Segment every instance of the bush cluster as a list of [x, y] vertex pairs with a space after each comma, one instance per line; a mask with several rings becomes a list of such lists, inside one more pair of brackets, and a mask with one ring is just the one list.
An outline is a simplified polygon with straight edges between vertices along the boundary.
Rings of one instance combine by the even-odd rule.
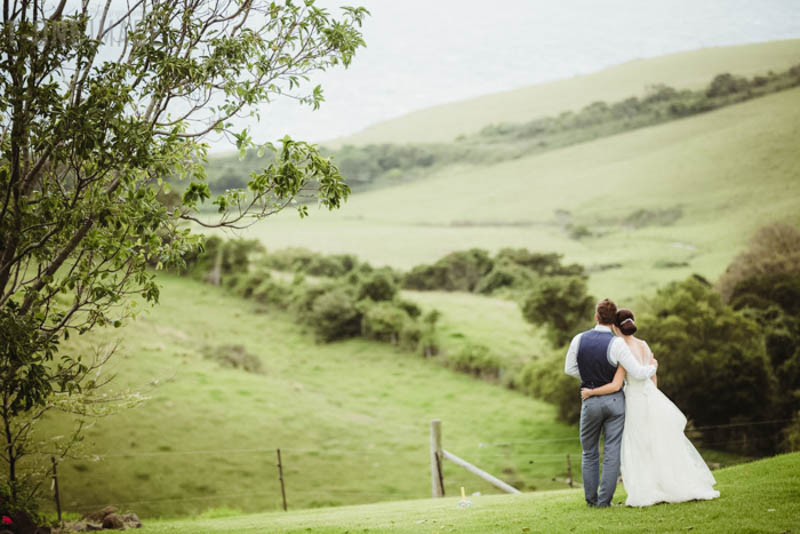
[[450, 253], [431, 265], [419, 265], [410, 270], [402, 279], [403, 286], [408, 289], [475, 292], [488, 295], [510, 290], [521, 290], [530, 288], [543, 278], [565, 276], [584, 276], [584, 268], [577, 264], [563, 265], [559, 254], [533, 252], [523, 248], [507, 248], [500, 250], [493, 259], [486, 250], [474, 249]]
[[[727, 294], [721, 294], [701, 276], [695, 275], [661, 288], [637, 310], [638, 336], [647, 341], [660, 363], [659, 386], [687, 415], [695, 426], [706, 427], [701, 433], [704, 442], [746, 454], [756, 454], [800, 449], [800, 329], [800, 270], [796, 255], [800, 249], [800, 230], [785, 224], [774, 224], [759, 230], [748, 249], [732, 262], [719, 284]], [[561, 418], [569, 422], [577, 422], [580, 408], [575, 380], [563, 373], [563, 362], [568, 340], [583, 328], [578, 322], [590, 315], [594, 299], [588, 298], [579, 280], [564, 278], [547, 280], [553, 287], [530, 295], [523, 307], [526, 318], [541, 325], [554, 317], [569, 324], [571, 315], [576, 321], [569, 329], [550, 324], [554, 352], [528, 362], [514, 380], [519, 388], [531, 395], [556, 404]], [[579, 303], [587, 308], [580, 312]], [[742, 424], [757, 421], [758, 425]]]

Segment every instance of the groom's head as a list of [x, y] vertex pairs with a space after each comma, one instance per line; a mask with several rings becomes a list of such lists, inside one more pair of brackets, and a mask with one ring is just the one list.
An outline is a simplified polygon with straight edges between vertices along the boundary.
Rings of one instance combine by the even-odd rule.
[[598, 324], [609, 326], [613, 325], [616, 318], [617, 308], [614, 302], [607, 298], [605, 298], [598, 303], [596, 307], [595, 320]]

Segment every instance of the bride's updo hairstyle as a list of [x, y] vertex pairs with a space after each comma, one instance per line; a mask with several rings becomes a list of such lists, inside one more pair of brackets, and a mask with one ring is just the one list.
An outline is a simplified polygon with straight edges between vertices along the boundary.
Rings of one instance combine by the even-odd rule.
[[632, 311], [628, 309], [622, 308], [617, 311], [616, 316], [615, 324], [624, 335], [633, 335], [637, 330], [637, 328], [634, 319], [634, 315]]

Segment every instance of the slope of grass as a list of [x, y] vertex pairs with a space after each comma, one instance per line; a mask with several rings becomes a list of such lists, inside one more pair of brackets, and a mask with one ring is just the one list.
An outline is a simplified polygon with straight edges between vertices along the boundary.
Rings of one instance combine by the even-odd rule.
[[[623, 300], [695, 271], [714, 280], [757, 228], [778, 219], [800, 222], [800, 154], [795, 143], [800, 131], [800, 90], [794, 89], [703, 115], [492, 166], [452, 166], [421, 182], [355, 195], [340, 213], [319, 212], [299, 225], [296, 214], [287, 213], [245, 234], [262, 240], [269, 249], [297, 245], [324, 252], [352, 252], [372, 262], [405, 268], [434, 260], [453, 250], [481, 247], [493, 251], [508, 245], [564, 253], [568, 262], [577, 262], [596, 269], [589, 284], [596, 295], [612, 295]], [[678, 209], [681, 216], [673, 222], [635, 228], [622, 225], [622, 220], [640, 210]], [[594, 235], [580, 240], [571, 239], [566, 223], [587, 227]]]
[[450, 142], [460, 135], [469, 135], [489, 124], [504, 122], [523, 122], [539, 117], [577, 109], [596, 101], [612, 101], [641, 94], [646, 86], [662, 83], [673, 87], [694, 89], [705, 85], [711, 76], [727, 72], [747, 76], [786, 69], [800, 59], [800, 39], [763, 43], [711, 48], [628, 62], [595, 73], [471, 99], [416, 111], [398, 118], [378, 123], [348, 137], [324, 143], [328, 146], [341, 146], [345, 144]]
[[445, 351], [456, 352], [466, 344], [477, 344], [485, 346], [511, 370], [515, 369], [532, 357], [536, 357], [547, 351], [549, 347], [541, 329], [537, 329], [524, 320], [517, 303], [507, 300], [460, 292], [437, 292], [403, 291], [403, 296], [418, 303], [424, 310], [435, 309], [442, 313], [437, 325], [438, 342]]
[[[65, 351], [91, 350], [89, 346], [122, 337], [122, 344], [112, 370], [119, 375], [112, 388], [132, 387], [144, 391], [152, 398], [140, 407], [101, 420], [87, 432], [80, 459], [66, 460], [59, 468], [62, 502], [66, 510], [81, 511], [119, 502], [143, 516], [182, 516], [214, 507], [233, 507], [250, 512], [277, 509], [281, 504], [274, 449], [281, 447], [289, 505], [291, 509], [426, 497], [430, 494], [429, 421], [441, 417], [445, 447], [525, 490], [561, 488], [566, 467], [565, 453], [579, 453], [576, 429], [555, 422], [555, 408], [522, 395], [451, 371], [409, 353], [398, 352], [388, 345], [357, 340], [319, 346], [293, 322], [293, 316], [265, 311], [220, 289], [188, 280], [164, 276], [161, 304], [121, 330], [100, 331], [71, 340]], [[264, 363], [263, 375], [225, 367], [204, 357], [207, 350], [238, 343]], [[449, 471], [446, 490], [453, 494], [461, 484], [486, 494], [495, 490], [462, 472]], [[51, 434], [64, 433], [65, 420], [52, 416], [44, 426]]]
[[[390, 533], [452, 532], [480, 534], [582, 532], [657, 533], [791, 533], [800, 529], [800, 476], [800, 452], [716, 471], [721, 497], [712, 501], [666, 504], [640, 509], [617, 507], [599, 510], [585, 507], [581, 490], [565, 490], [513, 496], [489, 496], [471, 497], [472, 507], [459, 509], [457, 497], [389, 503], [321, 510], [266, 514], [215, 519], [148, 523], [145, 530], [156, 534], [183, 533], [231, 534], [243, 532], [262, 533], [306, 533], [335, 534], [362, 532]], [[619, 488], [614, 501], [624, 501], [624, 490]]]

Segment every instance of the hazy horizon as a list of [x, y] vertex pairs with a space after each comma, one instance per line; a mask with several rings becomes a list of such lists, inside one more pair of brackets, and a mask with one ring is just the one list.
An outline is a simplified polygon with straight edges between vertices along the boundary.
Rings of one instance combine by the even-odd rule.
[[[627, 61], [710, 47], [800, 38], [800, 7], [788, 0], [769, 0], [756, 5], [742, 0], [699, 3], [683, 0], [651, 4], [622, 0], [597, 5], [585, 0], [563, 2], [506, 0], [502, 9], [474, 0], [440, 0], [432, 4], [423, 0], [407, 0], [403, 2], [320, 0], [316, 3], [337, 13], [339, 5], [363, 5], [371, 11], [363, 29], [367, 47], [359, 50], [349, 70], [340, 68], [317, 75], [307, 87], [322, 84], [326, 100], [317, 112], [284, 98], [262, 108], [262, 122], [241, 119], [236, 123], [237, 129], [249, 124], [256, 142], [278, 139], [286, 134], [316, 143], [352, 134], [370, 125], [427, 107], [594, 72]], [[211, 139], [212, 153], [233, 150], [228, 144]]]

